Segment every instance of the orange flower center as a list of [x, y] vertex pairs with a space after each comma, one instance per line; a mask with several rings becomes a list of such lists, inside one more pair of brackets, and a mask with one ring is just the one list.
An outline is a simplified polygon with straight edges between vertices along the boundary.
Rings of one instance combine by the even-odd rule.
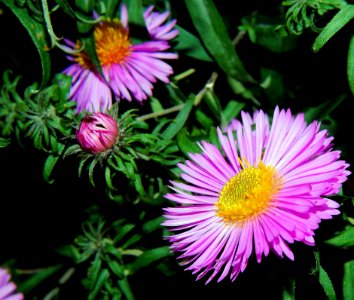
[[[118, 64], [124, 62], [131, 52], [131, 45], [129, 37], [129, 32], [125, 29], [120, 21], [116, 19], [112, 20], [106, 19], [97, 24], [94, 29], [94, 34], [96, 51], [100, 62], [101, 66], [108, 66], [114, 64]], [[76, 56], [75, 61], [82, 65], [84, 67], [90, 69], [94, 66], [88, 55], [86, 51], [80, 51]], [[76, 49], [80, 49], [82, 47], [82, 43], [78, 41], [75, 47]]]
[[251, 166], [247, 163], [240, 162], [243, 168], [244, 169], [228, 181], [221, 191], [220, 196], [216, 204], [218, 209], [217, 214], [224, 219], [225, 222], [238, 224], [242, 225], [246, 221], [254, 217], [267, 210], [274, 197], [281, 187], [281, 180], [278, 176], [274, 167], [267, 166], [262, 162], [256, 167]]

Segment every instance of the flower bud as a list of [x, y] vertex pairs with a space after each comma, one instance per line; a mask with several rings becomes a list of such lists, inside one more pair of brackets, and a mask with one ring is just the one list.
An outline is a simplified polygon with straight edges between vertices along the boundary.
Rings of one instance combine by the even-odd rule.
[[109, 149], [114, 145], [119, 135], [119, 129], [116, 120], [108, 114], [100, 112], [96, 112], [90, 115], [86, 115], [81, 122], [80, 126], [77, 132], [77, 139], [81, 147], [85, 150], [93, 154], [97, 154]]

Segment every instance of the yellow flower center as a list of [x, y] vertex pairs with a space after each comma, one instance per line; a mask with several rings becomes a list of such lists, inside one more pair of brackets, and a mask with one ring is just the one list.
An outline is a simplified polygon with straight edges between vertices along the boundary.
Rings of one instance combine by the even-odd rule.
[[247, 220], [251, 219], [263, 212], [266, 211], [273, 199], [274, 195], [278, 192], [281, 187], [281, 178], [279, 178], [274, 167], [267, 166], [262, 162], [256, 167], [250, 166], [246, 161], [245, 165], [241, 162], [243, 169], [236, 175], [231, 178], [226, 184], [221, 191], [220, 196], [216, 204], [218, 209], [217, 214], [224, 219], [225, 222], [234, 223], [241, 225]]
[[[95, 44], [96, 50], [101, 66], [116, 64], [124, 62], [131, 52], [131, 45], [129, 37], [129, 32], [125, 29], [120, 21], [116, 19], [113, 20], [107, 19], [95, 25], [94, 32]], [[93, 67], [93, 64], [90, 59], [86, 51], [80, 51], [74, 60], [84, 67], [89, 69]], [[75, 48], [79, 50], [82, 46], [82, 44], [79, 40], [76, 44]]]

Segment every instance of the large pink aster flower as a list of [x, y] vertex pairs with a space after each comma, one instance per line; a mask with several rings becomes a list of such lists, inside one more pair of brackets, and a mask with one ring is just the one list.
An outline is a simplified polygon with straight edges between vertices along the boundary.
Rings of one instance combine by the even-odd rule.
[[0, 300], [20, 300], [24, 299], [23, 294], [21, 293], [16, 293], [16, 285], [12, 282], [10, 281], [11, 277], [7, 270], [2, 268], [0, 268]]
[[[70, 99], [76, 101], [76, 111], [80, 112], [84, 110], [92, 112], [97, 111], [105, 111], [112, 106], [112, 91], [117, 100], [124, 99], [130, 101], [134, 98], [140, 102], [152, 95], [153, 85], [157, 80], [168, 83], [173, 70], [163, 59], [177, 59], [177, 54], [165, 51], [170, 48], [168, 41], [177, 36], [178, 32], [174, 27], [177, 21], [173, 20], [166, 22], [170, 12], [161, 13], [153, 12], [153, 6], [148, 7], [143, 15], [151, 40], [138, 44], [132, 44], [129, 34], [127, 6], [122, 5], [120, 20], [114, 19], [104, 19], [95, 25], [94, 33], [96, 50], [105, 79], [101, 77], [94, 67], [86, 52], [82, 51], [67, 57], [74, 63], [62, 72], [72, 77], [72, 84], [69, 96]], [[75, 43], [65, 40], [70, 49], [80, 49], [82, 45], [79, 41]]]
[[288, 245], [297, 241], [314, 246], [314, 233], [322, 219], [329, 219], [338, 214], [338, 204], [326, 197], [338, 193], [342, 184], [350, 173], [347, 169], [348, 165], [344, 160], [338, 160], [341, 152], [332, 150], [332, 137], [327, 137], [327, 130], [320, 130], [320, 124], [316, 121], [307, 126], [302, 113], [294, 117], [290, 111], [276, 109], [270, 127], [267, 115], [260, 111], [250, 114], [242, 112], [242, 123], [236, 120], [223, 132], [218, 128], [218, 133], [221, 149], [205, 141], [201, 142], [202, 154], [190, 154], [190, 160], [178, 166], [182, 172], [181, 177], [185, 182], [172, 182], [171, 188], [175, 193], [168, 193], [165, 197], [178, 205], [164, 210], [166, 221], [162, 224], [168, 227], [174, 234], [168, 237], [174, 251], [183, 252], [180, 257], [193, 273], [198, 273], [197, 280], [211, 272], [207, 283], [219, 274], [218, 282], [230, 274], [231, 280], [235, 280], [239, 273], [245, 271], [250, 255], [254, 252], [258, 262], [271, 251], [281, 257], [285, 255], [293, 261], [294, 256]]

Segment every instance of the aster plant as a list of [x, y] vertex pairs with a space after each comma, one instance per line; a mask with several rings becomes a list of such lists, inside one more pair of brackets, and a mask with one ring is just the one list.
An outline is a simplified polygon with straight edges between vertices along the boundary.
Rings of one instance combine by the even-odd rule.
[[0, 299], [86, 299], [93, 300], [184, 299], [237, 298], [353, 300], [354, 256], [354, 212], [352, 171], [353, 159], [353, 142], [348, 131], [353, 126], [351, 105], [353, 92], [354, 70], [352, 29], [346, 25], [354, 18], [353, 4], [342, 0], [326, 1], [241, 2], [205, 0], [74, 0], [1, 0], [0, 10], [3, 46], [0, 58], [0, 118], [1, 210]]

